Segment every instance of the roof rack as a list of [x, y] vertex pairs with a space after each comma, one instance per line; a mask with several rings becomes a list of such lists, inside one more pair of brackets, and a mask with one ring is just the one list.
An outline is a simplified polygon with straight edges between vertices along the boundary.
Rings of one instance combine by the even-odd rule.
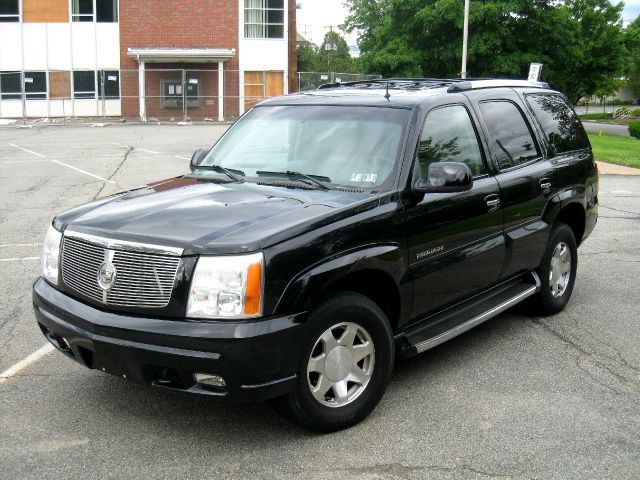
[[464, 79], [456, 79], [446, 78], [442, 79], [432, 78], [387, 78], [389, 79], [366, 80], [338, 83], [325, 84], [318, 87], [318, 90], [336, 88], [366, 88], [377, 89], [381, 88], [411, 90], [419, 90], [448, 87], [447, 89], [450, 93], [483, 88], [510, 87], [519, 87], [550, 88], [546, 82], [532, 82], [527, 80], [511, 79], [496, 79], [486, 78]]

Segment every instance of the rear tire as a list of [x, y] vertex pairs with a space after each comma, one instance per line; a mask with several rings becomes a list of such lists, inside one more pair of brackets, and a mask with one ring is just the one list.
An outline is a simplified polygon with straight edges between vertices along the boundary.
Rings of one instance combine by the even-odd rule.
[[576, 277], [577, 263], [577, 246], [574, 234], [571, 228], [563, 223], [558, 223], [553, 226], [543, 258], [538, 270], [541, 282], [541, 291], [531, 298], [530, 304], [542, 315], [546, 316], [555, 314], [563, 310], [571, 297]]
[[389, 323], [383, 311], [369, 298], [355, 292], [340, 292], [326, 299], [310, 314], [302, 352], [295, 389], [291, 394], [274, 400], [274, 405], [279, 412], [295, 423], [312, 431], [326, 433], [343, 429], [357, 424], [373, 410], [384, 394], [393, 369], [394, 359], [394, 339]]

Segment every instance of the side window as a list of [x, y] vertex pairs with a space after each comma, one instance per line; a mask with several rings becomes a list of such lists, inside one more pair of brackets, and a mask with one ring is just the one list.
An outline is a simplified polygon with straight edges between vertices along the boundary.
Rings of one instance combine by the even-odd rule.
[[589, 142], [581, 123], [565, 99], [558, 95], [537, 94], [526, 96], [528, 102], [546, 135], [551, 149], [550, 155], [552, 156], [576, 150], [589, 148]]
[[477, 137], [467, 109], [459, 105], [455, 105], [436, 109], [430, 112], [425, 121], [418, 149], [418, 158], [421, 168], [422, 174], [426, 176], [430, 163], [445, 161], [463, 163], [467, 165], [474, 176], [479, 176], [486, 172], [481, 151], [479, 147]]
[[514, 104], [508, 101], [489, 101], [480, 103], [481, 113], [489, 131], [498, 168], [502, 170], [517, 166], [529, 162], [541, 156], [537, 148], [530, 129], [519, 108]]

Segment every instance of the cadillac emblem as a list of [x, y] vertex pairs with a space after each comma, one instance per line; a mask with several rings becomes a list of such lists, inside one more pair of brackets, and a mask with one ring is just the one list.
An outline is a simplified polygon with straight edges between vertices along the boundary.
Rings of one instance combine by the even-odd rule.
[[117, 276], [117, 272], [113, 264], [109, 261], [105, 261], [99, 268], [97, 278], [99, 286], [106, 292], [114, 285]]

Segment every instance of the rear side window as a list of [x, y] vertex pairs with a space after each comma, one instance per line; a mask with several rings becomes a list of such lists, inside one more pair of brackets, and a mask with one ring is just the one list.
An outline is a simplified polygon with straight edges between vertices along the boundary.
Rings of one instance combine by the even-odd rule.
[[565, 99], [558, 95], [537, 94], [526, 96], [528, 102], [546, 135], [551, 149], [550, 156], [581, 149], [589, 148], [589, 144], [588, 139], [580, 122], [573, 110], [568, 104]]
[[540, 156], [531, 131], [519, 108], [514, 104], [508, 101], [489, 101], [480, 103], [480, 109], [490, 134], [496, 161], [500, 170], [511, 168], [534, 160]]
[[423, 175], [427, 175], [429, 164], [436, 162], [457, 162], [466, 164], [474, 176], [485, 174], [485, 167], [475, 131], [468, 112], [466, 108], [460, 105], [453, 105], [434, 110], [428, 114], [423, 129], [418, 149], [418, 158]]

